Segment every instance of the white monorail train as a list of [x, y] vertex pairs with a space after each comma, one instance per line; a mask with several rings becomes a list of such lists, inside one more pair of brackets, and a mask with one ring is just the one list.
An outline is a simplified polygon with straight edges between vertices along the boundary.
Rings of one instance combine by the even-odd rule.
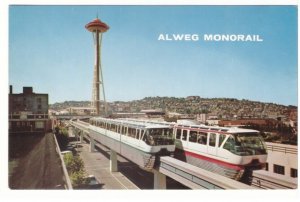
[[90, 124], [89, 129], [91, 138], [109, 147], [118, 153], [122, 155], [138, 165], [144, 169], [151, 170], [154, 166], [158, 156], [165, 155], [173, 155], [175, 148], [173, 132], [172, 126], [130, 121], [130, 120], [111, 119], [96, 117], [90, 119]]
[[250, 183], [253, 170], [263, 169], [266, 163], [267, 155], [266, 146], [263, 139], [259, 134], [259, 131], [234, 127], [224, 127], [200, 125], [185, 125], [173, 123], [135, 120], [138, 122], [146, 122], [154, 124], [156, 123], [168, 125], [172, 126], [174, 130], [173, 133], [175, 139], [176, 149], [174, 155], [174, 157], [196, 166], [228, 177], [237, 180], [247, 183]]

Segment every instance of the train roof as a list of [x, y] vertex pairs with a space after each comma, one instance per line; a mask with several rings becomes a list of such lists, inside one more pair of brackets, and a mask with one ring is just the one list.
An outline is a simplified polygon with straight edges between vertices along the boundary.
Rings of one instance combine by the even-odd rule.
[[124, 120], [128, 120], [138, 122], [144, 122], [154, 124], [166, 125], [178, 127], [183, 127], [193, 129], [197, 129], [211, 131], [216, 131], [226, 133], [233, 133], [231, 134], [238, 133], [255, 133], [259, 132], [259, 131], [251, 129], [247, 129], [235, 127], [228, 127], [212, 126], [202, 125], [204, 124], [197, 125], [193, 125], [181, 124], [172, 122], [158, 121], [148, 120], [130, 119], [122, 119]]
[[155, 128], [171, 128], [171, 126], [169, 125], [161, 124], [157, 123], [157, 124], [146, 122], [142, 122], [133, 120], [121, 119], [110, 119], [99, 117], [93, 117], [95, 118], [91, 118], [91, 120], [101, 120], [107, 123], [112, 123], [124, 125], [129, 126], [136, 128], [152, 129]]
[[198, 125], [190, 125], [176, 124], [176, 126], [180, 127], [184, 127], [193, 129], [197, 129], [211, 131], [221, 132], [228, 133], [255, 133], [259, 132], [259, 131], [251, 129], [247, 129], [235, 127], [224, 127], [216, 126]]

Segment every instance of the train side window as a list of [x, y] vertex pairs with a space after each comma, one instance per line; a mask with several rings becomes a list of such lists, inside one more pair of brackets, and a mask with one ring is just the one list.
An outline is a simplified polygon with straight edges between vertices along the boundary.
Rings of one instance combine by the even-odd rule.
[[114, 126], [116, 125], [112, 124], [111, 123], [111, 127], [110, 130], [113, 131], [114, 130]]
[[195, 131], [190, 131], [189, 140], [189, 142], [197, 142], [197, 132]]
[[226, 135], [222, 134], [220, 134], [219, 137], [219, 146], [218, 144], [219, 148], [222, 144], [226, 137]]
[[133, 131], [133, 138], [135, 138], [137, 133], [137, 129], [134, 128]]
[[126, 135], [126, 127], [124, 125], [122, 128], [122, 134]]
[[128, 136], [135, 138], [136, 134], [136, 129], [132, 128], [128, 128]]
[[140, 137], [143, 141], [145, 136], [144, 134], [144, 130], [140, 130]]
[[138, 139], [140, 139], [140, 130], [139, 129], [135, 130], [137, 131], [135, 138]]
[[128, 136], [130, 136], [131, 138], [132, 134], [132, 129], [130, 128], [128, 128], [128, 133], [127, 131]]
[[209, 140], [209, 146], [215, 147], [216, 145], [216, 134], [214, 133], [210, 133]]
[[181, 135], [181, 129], [177, 129], [176, 132], [176, 139], [180, 139]]
[[182, 137], [181, 139], [185, 141], [187, 140], [187, 130], [183, 130]]
[[206, 145], [207, 143], [207, 133], [200, 132], [198, 136], [198, 141], [196, 141], [200, 144]]
[[231, 152], [235, 153], [234, 147], [235, 143], [234, 137], [230, 135], [226, 142], [225, 143], [223, 147], [225, 149]]

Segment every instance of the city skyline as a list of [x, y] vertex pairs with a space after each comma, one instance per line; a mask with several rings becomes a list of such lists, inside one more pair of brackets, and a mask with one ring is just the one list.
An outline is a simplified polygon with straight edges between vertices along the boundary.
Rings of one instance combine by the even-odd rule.
[[[23, 86], [33, 86], [36, 92], [49, 93], [49, 103], [62, 102], [68, 100], [91, 100], [92, 94], [92, 84], [94, 60], [93, 43], [90, 33], [85, 30], [84, 25], [94, 19], [98, 15], [101, 20], [109, 25], [111, 30], [103, 36], [101, 55], [106, 98], [109, 102], [116, 101], [128, 101], [157, 96], [184, 97], [194, 95], [206, 98], [219, 98], [223, 97], [249, 100], [287, 105], [297, 105], [297, 6], [292, 6], [10, 6], [9, 13], [9, 84], [14, 86], [14, 92], [21, 92]], [[264, 41], [206, 41], [202, 39], [205, 34], [222, 35], [259, 35]], [[193, 40], [161, 40], [160, 35], [171, 37], [173, 35], [198, 36]]]

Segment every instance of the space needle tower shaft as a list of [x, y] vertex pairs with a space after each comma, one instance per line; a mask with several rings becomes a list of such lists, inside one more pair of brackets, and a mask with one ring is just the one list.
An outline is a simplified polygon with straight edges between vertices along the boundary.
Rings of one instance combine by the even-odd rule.
[[101, 50], [102, 34], [108, 30], [109, 26], [104, 23], [97, 18], [92, 21], [88, 23], [85, 27], [88, 31], [92, 32], [94, 41], [95, 49], [95, 58], [94, 75], [93, 80], [92, 101], [92, 106], [95, 111], [94, 112], [95, 115], [100, 115], [100, 87], [101, 89], [103, 94], [103, 98], [105, 105], [105, 115], [107, 112], [104, 87], [103, 77], [101, 65]]

